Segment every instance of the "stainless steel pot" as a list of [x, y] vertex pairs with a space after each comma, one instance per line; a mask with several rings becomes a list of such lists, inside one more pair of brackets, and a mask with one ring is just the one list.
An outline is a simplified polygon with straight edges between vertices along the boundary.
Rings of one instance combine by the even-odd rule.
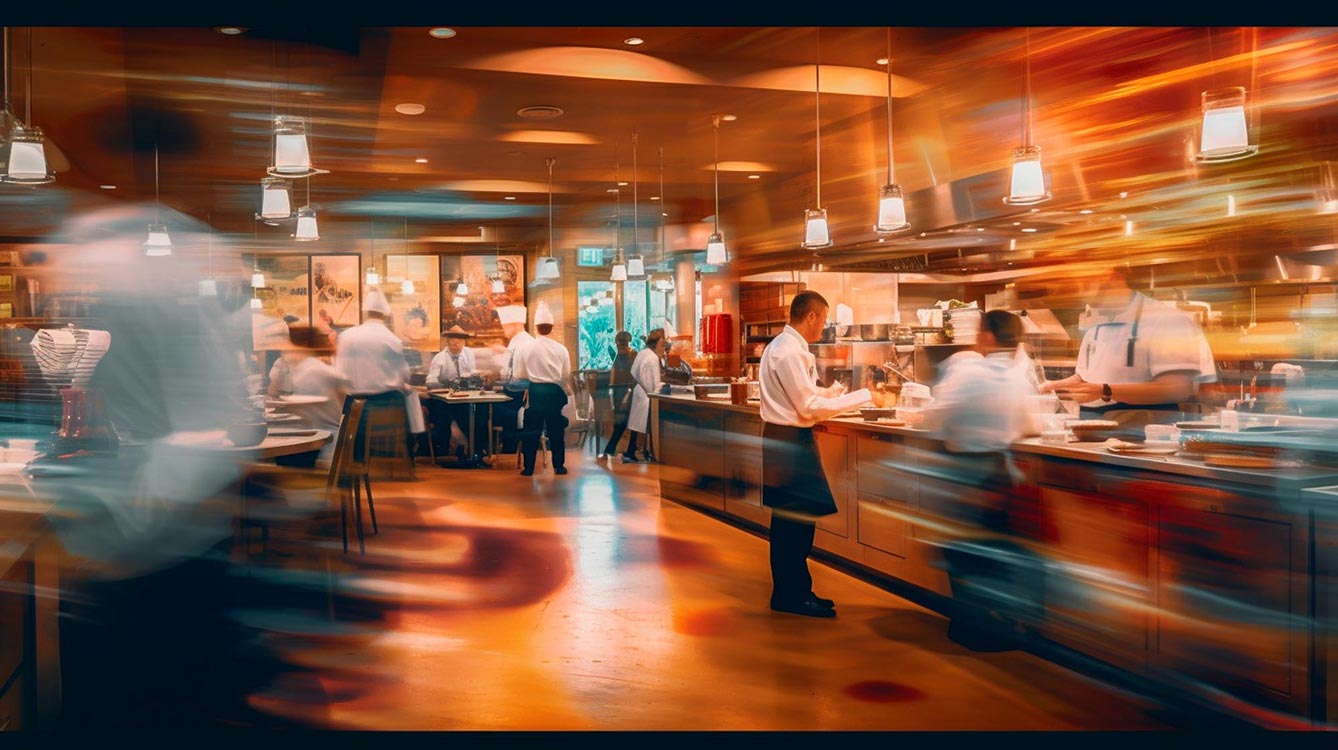
[[862, 341], [888, 341], [890, 335], [889, 328], [889, 324], [884, 323], [882, 324], [862, 324], [858, 326], [860, 337]]

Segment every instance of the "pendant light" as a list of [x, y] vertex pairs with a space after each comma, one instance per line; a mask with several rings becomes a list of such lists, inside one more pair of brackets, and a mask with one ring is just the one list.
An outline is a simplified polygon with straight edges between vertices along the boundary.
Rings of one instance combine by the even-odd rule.
[[1041, 161], [1041, 147], [1031, 142], [1032, 127], [1030, 72], [1030, 44], [1029, 27], [1025, 30], [1026, 40], [1025, 69], [1025, 87], [1023, 101], [1022, 132], [1022, 145], [1012, 151], [1012, 162], [1009, 195], [1003, 199], [1006, 205], [1033, 205], [1052, 199], [1052, 194], [1046, 190]]
[[[664, 260], [665, 219], [668, 213], [664, 209], [666, 204], [663, 179], [663, 148], [659, 147], [659, 163], [658, 167], [660, 210], [658, 249], [659, 265], [663, 268]], [[671, 293], [674, 289], [674, 274], [672, 268], [666, 270], [664, 278], [658, 278], [652, 283], [652, 287], [658, 291]]]
[[815, 117], [816, 167], [816, 208], [805, 210], [805, 227], [804, 240], [800, 245], [808, 250], [832, 246], [828, 224], [826, 208], [822, 206], [821, 195], [821, 183], [820, 108], [820, 29], [815, 29], [815, 48], [817, 52], [817, 60], [815, 64]]
[[644, 260], [639, 251], [638, 196], [637, 161], [638, 132], [634, 131], [632, 139], [633, 147], [633, 178], [632, 182], [633, 192], [633, 230], [632, 253], [628, 258], [626, 271], [629, 278], [639, 280], [645, 277]]
[[171, 255], [173, 249], [166, 227], [161, 220], [161, 207], [159, 197], [159, 156], [157, 143], [155, 146], [155, 196], [156, 218], [155, 222], [149, 225], [147, 238], [143, 245], [145, 256], [164, 256]]
[[626, 265], [623, 259], [622, 251], [619, 245], [621, 222], [621, 209], [620, 202], [621, 192], [620, 165], [617, 159], [617, 145], [615, 141], [615, 186], [609, 191], [615, 194], [615, 209], [614, 218], [612, 223], [613, 233], [612, 245], [613, 249], [613, 261], [611, 272], [610, 281], [617, 282], [625, 282], [628, 277]]
[[262, 199], [261, 210], [257, 218], [272, 220], [292, 218], [293, 214], [291, 195], [291, 184], [288, 180], [277, 177], [265, 177], [260, 182], [262, 193]]
[[887, 61], [886, 65], [887, 93], [888, 179], [880, 190], [878, 217], [875, 231], [880, 234], [889, 234], [909, 229], [910, 225], [907, 219], [902, 187], [894, 181], [892, 98], [892, 77], [891, 66], [892, 62], [891, 27], [887, 31]]
[[272, 135], [271, 162], [266, 171], [270, 176], [293, 178], [307, 178], [320, 174], [329, 174], [328, 170], [317, 169], [312, 166], [308, 138], [308, 123], [304, 117], [290, 115], [279, 115], [274, 118]]
[[369, 287], [379, 287], [381, 280], [380, 275], [375, 266], [375, 234], [374, 223], [372, 223], [370, 239], [371, 245], [369, 266], [366, 271], [365, 278], [365, 284]]
[[217, 285], [212, 272], [212, 241], [213, 237], [212, 216], [211, 211], [207, 216], [207, 221], [209, 224], [209, 232], [207, 242], [207, 272], [205, 277], [198, 282], [198, 295], [202, 297], [218, 297]]
[[30, 185], [48, 184], [54, 181], [54, 175], [46, 158], [45, 149], [45, 139], [41, 129], [31, 125], [32, 53], [31, 28], [27, 31], [28, 45], [27, 95], [25, 99], [25, 118], [22, 122], [13, 114], [9, 96], [9, 83], [10, 30], [5, 26], [3, 57], [4, 94], [0, 114], [0, 133], [7, 136], [7, 141], [0, 141], [0, 182], [13, 184]]
[[[1257, 153], [1260, 146], [1250, 143], [1250, 130], [1247, 120], [1247, 89], [1240, 86], [1207, 89], [1201, 93], [1202, 120], [1200, 130], [1200, 147], [1194, 159], [1206, 163], [1229, 162], [1249, 157]], [[1212, 29], [1208, 28], [1210, 63], [1214, 62], [1212, 54]]]
[[404, 278], [401, 284], [401, 294], [406, 296], [415, 294], [415, 286], [409, 274], [409, 247], [407, 227], [407, 215], [404, 219], [404, 259], [405, 263]]
[[293, 238], [298, 241], [314, 241], [319, 239], [319, 235], [315, 209], [311, 206], [310, 197], [310, 179], [306, 184], [306, 205], [298, 209], [296, 229]]
[[719, 139], [720, 115], [714, 115], [712, 119], [714, 135], [714, 186], [715, 208], [713, 219], [714, 223], [714, 232], [709, 236], [706, 248], [706, 263], [712, 265], [721, 265], [727, 262], [727, 253], [726, 246], [719, 228], [719, 156], [718, 149]]
[[494, 273], [491, 283], [491, 293], [496, 294], [505, 294], [505, 284], [501, 277], [500, 268], [500, 245], [495, 246]]
[[548, 280], [560, 278], [560, 268], [557, 260], [553, 255], [553, 167], [556, 161], [552, 156], [545, 159], [548, 172], [548, 240], [547, 255], [539, 258], [536, 270], [536, 279], [541, 280]]

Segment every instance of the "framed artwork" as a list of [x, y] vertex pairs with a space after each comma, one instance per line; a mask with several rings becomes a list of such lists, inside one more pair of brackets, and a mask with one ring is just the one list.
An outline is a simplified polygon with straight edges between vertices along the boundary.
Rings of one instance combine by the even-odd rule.
[[[391, 330], [396, 333], [408, 348], [435, 353], [441, 349], [439, 258], [434, 255], [392, 255], [384, 257], [385, 271], [381, 288], [385, 294], [392, 310]], [[414, 293], [406, 295], [402, 291], [402, 284], [406, 279], [413, 281]]]
[[310, 291], [311, 286], [310, 255], [276, 255], [259, 257], [251, 262], [266, 276], [266, 289], [273, 291], [273, 314], [289, 325], [309, 325], [311, 320]]
[[[525, 305], [525, 259], [523, 255], [488, 255], [441, 256], [441, 327], [443, 331], [457, 325], [477, 337], [471, 344], [502, 340], [502, 330], [495, 314], [497, 308], [514, 304]], [[504, 291], [492, 292], [493, 279], [501, 279]], [[468, 294], [461, 296], [456, 294], [457, 286], [463, 281], [467, 286]]]
[[310, 257], [312, 270], [311, 319], [318, 328], [340, 331], [358, 325], [361, 321], [361, 257], [356, 254], [340, 255], [316, 255]]
[[4, 275], [0, 275], [0, 292], [12, 292], [14, 289], [14, 276], [6, 274]]

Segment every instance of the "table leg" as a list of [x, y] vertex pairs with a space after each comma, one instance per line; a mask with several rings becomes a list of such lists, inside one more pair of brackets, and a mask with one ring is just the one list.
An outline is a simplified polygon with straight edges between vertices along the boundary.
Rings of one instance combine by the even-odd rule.
[[472, 462], [475, 456], [475, 415], [477, 407], [477, 403], [470, 404], [469, 415], [469, 431], [467, 437], [467, 441], [469, 452], [468, 460]]

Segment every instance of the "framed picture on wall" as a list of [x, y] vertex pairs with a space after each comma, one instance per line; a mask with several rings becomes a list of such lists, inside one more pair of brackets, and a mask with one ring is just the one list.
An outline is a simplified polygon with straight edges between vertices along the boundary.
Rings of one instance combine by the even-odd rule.
[[[436, 353], [441, 347], [439, 264], [436, 255], [391, 255], [384, 258], [386, 270], [381, 288], [385, 294], [392, 310], [391, 330], [401, 338], [406, 349]], [[413, 281], [413, 294], [404, 294], [402, 287], [404, 280]]]
[[340, 331], [358, 325], [361, 321], [361, 257], [357, 254], [311, 255], [312, 274], [311, 295], [311, 318], [318, 329]]
[[309, 325], [311, 320], [310, 290], [311, 286], [310, 255], [243, 256], [244, 262], [265, 275], [266, 287], [255, 291], [255, 295], [261, 302], [261, 308], [252, 312], [253, 348], [258, 351], [267, 351], [286, 345], [288, 327], [294, 325]]
[[[443, 330], [458, 325], [476, 338], [471, 345], [503, 340], [502, 329], [495, 313], [496, 308], [515, 304], [526, 305], [525, 257], [521, 254], [441, 256], [441, 326]], [[493, 280], [501, 280], [503, 289], [499, 292], [493, 292], [492, 285]], [[458, 285], [462, 282], [467, 286], [467, 295], [457, 295]]]

